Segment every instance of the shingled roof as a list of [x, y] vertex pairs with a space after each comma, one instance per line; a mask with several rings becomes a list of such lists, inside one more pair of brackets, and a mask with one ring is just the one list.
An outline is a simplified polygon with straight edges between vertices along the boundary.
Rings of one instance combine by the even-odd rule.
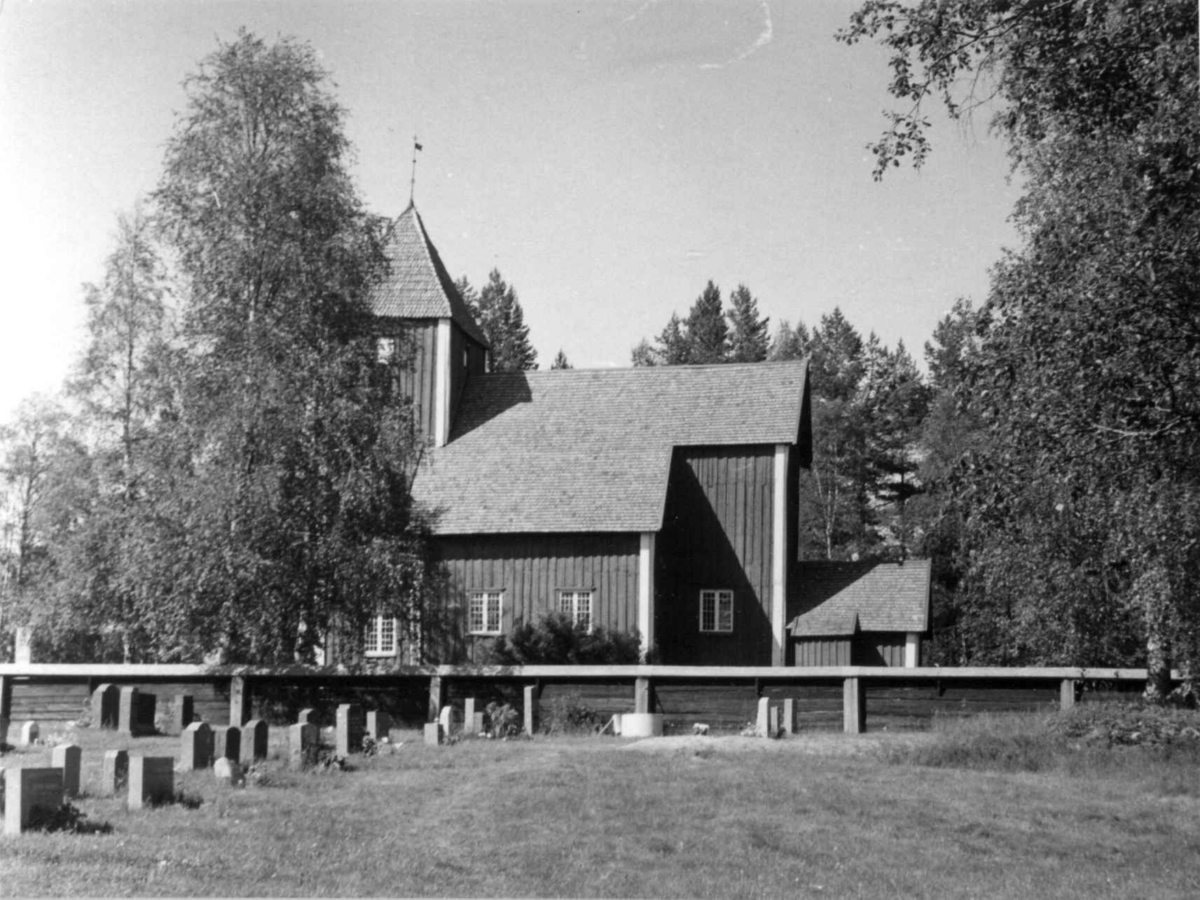
[[808, 362], [801, 361], [739, 365], [653, 367], [606, 370], [560, 370], [489, 375], [469, 379], [447, 445], [429, 450], [413, 481], [414, 498], [435, 514], [434, 532], [444, 534], [539, 532], [651, 532], [662, 526], [672, 449], [676, 446], [794, 444], [810, 433], [802, 424]]
[[456, 323], [472, 338], [486, 347], [488, 342], [448, 273], [427, 233], [415, 206], [411, 205], [393, 222], [386, 239], [385, 251], [390, 265], [389, 277], [370, 291], [368, 298], [372, 313], [377, 317], [450, 319]]
[[789, 632], [796, 637], [851, 635], [858, 628], [865, 632], [924, 632], [928, 624], [932, 563], [928, 560], [908, 560], [902, 563], [868, 562], [805, 562], [797, 564], [793, 577], [789, 579], [788, 604]]

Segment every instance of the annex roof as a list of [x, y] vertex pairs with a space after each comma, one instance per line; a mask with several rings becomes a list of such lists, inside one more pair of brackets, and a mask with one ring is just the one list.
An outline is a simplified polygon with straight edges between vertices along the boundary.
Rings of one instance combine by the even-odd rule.
[[441, 260], [414, 205], [410, 206], [393, 222], [386, 237], [385, 251], [390, 265], [389, 276], [369, 292], [368, 301], [374, 316], [398, 318], [449, 318], [457, 324], [473, 339], [486, 347], [488, 342]]
[[806, 393], [807, 361], [769, 363], [659, 367], [604, 370], [560, 370], [489, 375], [468, 379], [447, 445], [429, 450], [414, 479], [413, 497], [433, 514], [436, 534], [542, 532], [652, 532], [661, 529], [673, 448], [678, 446], [792, 444], [808, 440]]
[[789, 633], [795, 637], [851, 635], [857, 628], [865, 632], [924, 632], [928, 626], [931, 580], [931, 561], [911, 559], [900, 563], [874, 562], [801, 562], [796, 565], [793, 576], [789, 580], [788, 603]]

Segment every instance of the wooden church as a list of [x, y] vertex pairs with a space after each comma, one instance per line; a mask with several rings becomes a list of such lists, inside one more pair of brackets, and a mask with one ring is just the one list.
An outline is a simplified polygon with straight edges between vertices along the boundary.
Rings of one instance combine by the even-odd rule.
[[[812, 445], [808, 361], [487, 374], [487, 340], [454, 284], [413, 205], [392, 224], [388, 245], [391, 274], [370, 296], [380, 354], [393, 353], [404, 340], [413, 360], [402, 386], [428, 444], [411, 486], [415, 500], [431, 514], [438, 551], [449, 575], [448, 611], [458, 633], [453, 662], [482, 662], [487, 643], [519, 623], [558, 610], [585, 625], [640, 632], [644, 650], [662, 665], [781, 666], [813, 659], [801, 624], [813, 596], [800, 591], [797, 551], [800, 470], [810, 464]], [[380, 662], [414, 662], [417, 658], [394, 620], [380, 618], [366, 636], [366, 655]], [[924, 600], [902, 616], [901, 646], [926, 629], [929, 584], [925, 567]]]

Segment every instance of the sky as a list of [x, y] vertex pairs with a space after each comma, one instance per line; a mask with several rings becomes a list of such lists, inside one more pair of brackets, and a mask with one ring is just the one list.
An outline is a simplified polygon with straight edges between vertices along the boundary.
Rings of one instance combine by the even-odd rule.
[[864, 335], [873, 330], [888, 347], [902, 340], [918, 360], [935, 325], [958, 297], [985, 298], [989, 268], [1018, 237], [1007, 219], [1019, 194], [1000, 141], [990, 136], [983, 118], [964, 126], [935, 115], [934, 154], [921, 172], [897, 168], [877, 184], [868, 144], [880, 135], [889, 103], [887, 53], [873, 45], [844, 46], [832, 38], [857, 4], [814, 0], [629, 0], [625, 2], [383, 2], [379, 0], [120, 0], [0, 0], [0, 422], [25, 395], [58, 390], [86, 338], [82, 283], [101, 280], [119, 215], [156, 187], [165, 142], [186, 102], [182, 82], [204, 57], [243, 28], [269, 40], [288, 35], [311, 44], [329, 73], [355, 148], [353, 174], [368, 209], [396, 217], [408, 203], [414, 136], [420, 139], [414, 200], [450, 273], [481, 285], [495, 267], [517, 291], [543, 369], [561, 348], [576, 368], [628, 366], [633, 345], [660, 332], [673, 311], [683, 316], [711, 278], [727, 297], [739, 283], [748, 286], [774, 331], [781, 319], [813, 325], [837, 306]]

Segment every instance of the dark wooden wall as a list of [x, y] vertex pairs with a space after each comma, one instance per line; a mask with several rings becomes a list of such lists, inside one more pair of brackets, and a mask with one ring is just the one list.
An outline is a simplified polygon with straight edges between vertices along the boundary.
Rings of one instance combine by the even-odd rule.
[[[468, 336], [455, 324], [451, 325], [451, 358], [450, 363], [451, 383], [451, 395], [450, 402], [451, 428], [468, 378], [485, 375], [486, 351], [482, 346]], [[466, 355], [466, 364], [464, 365], [464, 351]]]
[[[504, 590], [501, 631], [508, 633], [517, 621], [535, 622], [543, 613], [557, 609], [557, 591], [568, 589], [593, 589], [593, 624], [629, 632], [637, 627], [637, 573], [639, 541], [638, 534], [593, 534], [524, 534], [462, 537], [444, 536], [437, 538], [438, 547], [450, 575], [451, 595], [447, 603], [459, 618], [462, 634], [466, 635], [467, 592], [477, 590]], [[471, 662], [481, 662], [488, 639], [467, 637], [458, 656]]]
[[[741, 665], [770, 665], [771, 659], [770, 595], [772, 578], [772, 538], [774, 445], [675, 449], [668, 488], [665, 520], [656, 545], [656, 636], [664, 664]], [[702, 634], [699, 629], [699, 596], [701, 589], [731, 589], [734, 593], [734, 630], [732, 634]]]
[[793, 660], [795, 666], [845, 666], [851, 664], [851, 651], [852, 643], [849, 637], [812, 637], [792, 640]]

